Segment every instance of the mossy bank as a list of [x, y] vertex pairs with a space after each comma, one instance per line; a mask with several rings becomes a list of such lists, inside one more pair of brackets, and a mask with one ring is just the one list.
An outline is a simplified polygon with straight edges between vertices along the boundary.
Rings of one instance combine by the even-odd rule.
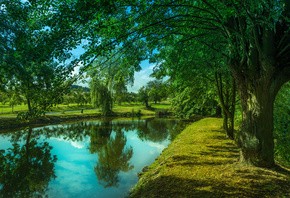
[[222, 123], [222, 119], [210, 118], [206, 118], [190, 125], [180, 134], [177, 137], [152, 165], [144, 169], [136, 186], [130, 191], [130, 197], [213, 197], [290, 197], [290, 170], [278, 166], [273, 169], [266, 169], [243, 165], [239, 163], [239, 151], [234, 142], [226, 138], [225, 132], [221, 129]]

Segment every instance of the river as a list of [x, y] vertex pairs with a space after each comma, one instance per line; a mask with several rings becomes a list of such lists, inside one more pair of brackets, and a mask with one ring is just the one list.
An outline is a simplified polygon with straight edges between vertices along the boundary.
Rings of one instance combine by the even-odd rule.
[[129, 190], [138, 182], [138, 174], [146, 166], [151, 164], [185, 126], [183, 122], [171, 119], [149, 118], [151, 119], [125, 120], [92, 120], [33, 128], [28, 127], [22, 130], [0, 134], [0, 197], [57, 197], [68, 198], [95, 197], [102, 198], [127, 197]]

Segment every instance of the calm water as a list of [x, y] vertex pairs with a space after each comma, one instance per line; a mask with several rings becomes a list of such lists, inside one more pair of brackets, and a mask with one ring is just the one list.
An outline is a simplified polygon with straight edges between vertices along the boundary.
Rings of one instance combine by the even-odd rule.
[[146, 120], [118, 121], [90, 121], [59, 125], [54, 125], [38, 128], [28, 128], [25, 130], [15, 132], [0, 134], [0, 197], [43, 197], [41, 196], [69, 198], [92, 197], [102, 198], [125, 197], [138, 179], [137, 174], [146, 166], [152, 163], [161, 152], [170, 142], [183, 128], [184, 124], [178, 121], [161, 119], [148, 119]]

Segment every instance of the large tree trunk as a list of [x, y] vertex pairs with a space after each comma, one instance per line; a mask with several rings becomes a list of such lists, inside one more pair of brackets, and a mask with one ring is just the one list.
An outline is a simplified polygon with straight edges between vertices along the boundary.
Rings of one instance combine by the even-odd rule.
[[[241, 161], [253, 165], [263, 167], [270, 167], [274, 166], [274, 149], [273, 126], [273, 109], [275, 98], [282, 85], [290, 80], [289, 53], [289, 43], [290, 39], [288, 30], [289, 26], [285, 25], [287, 23], [282, 19], [277, 24], [276, 30], [260, 25], [256, 25], [252, 27], [250, 38], [245, 35], [246, 41], [240, 39], [243, 45], [236, 41], [241, 37], [236, 37], [234, 34], [230, 36], [233, 45], [229, 45], [232, 49], [229, 64], [232, 74], [236, 81], [241, 100], [243, 119], [238, 141], [241, 151]], [[233, 28], [244, 28], [239, 24], [244, 18], [236, 18]], [[237, 46], [242, 46], [243, 50], [242, 53]]]
[[273, 106], [275, 98], [275, 93], [271, 92], [269, 85], [271, 82], [267, 83], [258, 83], [254, 85], [247, 86], [248, 89], [240, 89], [243, 116], [243, 120], [241, 129], [239, 137], [239, 142], [241, 149], [241, 161], [250, 164], [257, 166], [264, 167], [270, 167], [274, 165], [274, 150], [273, 127]]

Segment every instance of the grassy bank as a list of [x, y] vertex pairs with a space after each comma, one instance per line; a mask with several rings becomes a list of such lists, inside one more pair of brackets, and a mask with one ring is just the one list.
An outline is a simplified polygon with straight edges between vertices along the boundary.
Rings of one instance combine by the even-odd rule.
[[[88, 105], [86, 106], [80, 106], [76, 104], [72, 104], [68, 105], [59, 105], [54, 107], [51, 112], [46, 113], [46, 115], [40, 118], [32, 120], [29, 122], [22, 122], [17, 119], [17, 112], [25, 112], [26, 110], [24, 105], [15, 106], [13, 114], [9, 109], [8, 106], [3, 107], [3, 105], [1, 106], [2, 110], [2, 113], [0, 113], [0, 131], [10, 129], [14, 129], [31, 125], [42, 125], [51, 124], [68, 121], [75, 120], [88, 119], [99, 118], [103, 117], [99, 109], [95, 109]], [[118, 105], [114, 106], [112, 117], [122, 117], [141, 116], [155, 116], [156, 112], [163, 111], [167, 111], [171, 108], [169, 104], [152, 104], [150, 109], [145, 109], [144, 105], [138, 104], [126, 104], [122, 105]]]
[[239, 151], [233, 142], [227, 139], [223, 130], [221, 130], [222, 120], [214, 118], [207, 118], [194, 123], [186, 128], [171, 144], [151, 166], [144, 169], [137, 184], [132, 190], [130, 196], [133, 197], [211, 197], [290, 197], [290, 170], [285, 169], [278, 167], [272, 170], [241, 165], [238, 161]]

